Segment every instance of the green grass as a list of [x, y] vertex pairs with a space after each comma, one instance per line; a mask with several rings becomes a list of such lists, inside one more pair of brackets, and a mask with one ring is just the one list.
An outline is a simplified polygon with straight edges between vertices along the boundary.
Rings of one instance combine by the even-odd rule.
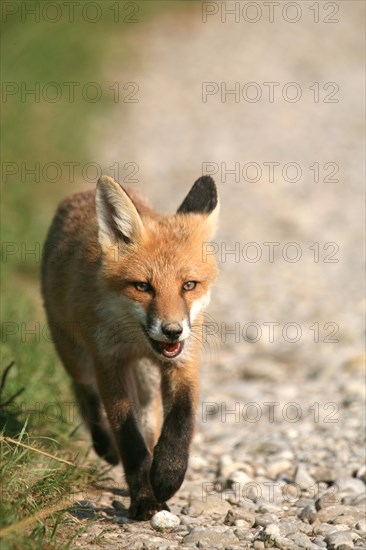
[[[55, 459], [48, 458], [37, 453], [34, 449], [41, 449], [45, 446], [39, 439], [31, 440], [24, 433], [18, 439], [34, 447], [30, 450], [2, 441], [1, 454], [3, 466], [1, 473], [1, 482], [6, 486], [6, 490], [3, 494], [0, 509], [2, 520], [1, 528], [4, 529], [5, 535], [1, 548], [37, 549], [42, 548], [70, 548], [73, 539], [80, 535], [80, 525], [66, 512], [72, 510], [72, 505], [79, 500], [83, 500], [83, 496], [90, 493], [88, 486], [101, 477], [101, 473], [96, 465], [90, 464], [77, 463], [77, 467], [61, 464]], [[70, 537], [70, 529], [65, 537], [65, 527], [73, 529]], [[60, 454], [60, 444], [58, 449], [54, 449], [55, 454]], [[46, 449], [49, 453], [49, 444]], [[10, 532], [6, 531], [10, 526]]]

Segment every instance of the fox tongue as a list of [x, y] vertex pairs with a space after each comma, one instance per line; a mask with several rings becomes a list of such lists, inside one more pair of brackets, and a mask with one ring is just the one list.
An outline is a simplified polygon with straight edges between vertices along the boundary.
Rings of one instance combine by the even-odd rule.
[[162, 341], [159, 341], [159, 351], [164, 357], [169, 358], [173, 358], [177, 357], [180, 353], [184, 344], [181, 342], [170, 343]]
[[180, 348], [180, 344], [179, 342], [172, 344], [170, 344], [166, 342], [160, 342], [160, 346], [166, 351], [169, 353], [175, 353]]

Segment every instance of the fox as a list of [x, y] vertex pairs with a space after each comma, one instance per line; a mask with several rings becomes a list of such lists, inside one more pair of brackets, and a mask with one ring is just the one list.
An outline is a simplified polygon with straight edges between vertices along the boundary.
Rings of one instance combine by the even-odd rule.
[[197, 179], [174, 215], [160, 215], [150, 207], [145, 198], [108, 176], [100, 176], [96, 188], [72, 194], [60, 203], [49, 229], [43, 249], [41, 271], [41, 287], [46, 315], [56, 351], [71, 379], [82, 417], [85, 421], [96, 453], [112, 465], [122, 464], [130, 496], [129, 517], [138, 520], [147, 520], [160, 510], [169, 510], [167, 502], [181, 487], [186, 473], [199, 398], [199, 370], [204, 312], [210, 300], [211, 288], [219, 270], [214, 255], [203, 256], [203, 245], [214, 237], [218, 223], [219, 202], [217, 189], [213, 179], [206, 175]]

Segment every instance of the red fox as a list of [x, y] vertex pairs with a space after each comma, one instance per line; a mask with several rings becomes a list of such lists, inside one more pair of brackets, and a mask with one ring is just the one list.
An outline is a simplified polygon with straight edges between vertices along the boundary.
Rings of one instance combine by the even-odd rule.
[[[129, 517], [136, 519], [148, 519], [157, 511], [168, 508], [166, 502], [180, 488], [186, 472], [198, 399], [199, 359], [202, 336], [203, 312], [209, 301], [211, 285], [218, 273], [213, 254], [203, 259], [203, 243], [212, 240], [216, 228], [218, 209], [217, 189], [211, 176], [203, 176], [196, 181], [175, 215], [162, 216], [151, 210], [143, 200], [108, 176], [102, 176], [93, 190], [74, 194], [60, 204], [49, 230], [42, 259], [42, 291], [48, 320], [57, 352], [71, 377], [82, 414], [90, 431], [95, 451], [113, 465], [121, 459], [130, 493]], [[160, 408], [164, 417], [160, 421]]]

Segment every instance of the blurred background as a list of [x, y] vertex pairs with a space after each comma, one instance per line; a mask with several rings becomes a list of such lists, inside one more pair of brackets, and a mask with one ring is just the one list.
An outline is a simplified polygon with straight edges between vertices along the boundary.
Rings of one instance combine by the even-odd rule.
[[[72, 426], [63, 413], [54, 422], [33, 411], [47, 403], [72, 401], [69, 383], [48, 336], [39, 288], [40, 256], [45, 235], [58, 202], [69, 193], [94, 186], [100, 174], [107, 174], [145, 194], [160, 212], [174, 212], [195, 180], [203, 173], [210, 173], [217, 183], [221, 201], [220, 227], [212, 249], [220, 262], [220, 274], [206, 320], [209, 324], [202, 374], [202, 402], [295, 402], [308, 412], [313, 403], [337, 403], [342, 425], [336, 424], [345, 453], [341, 461], [351, 470], [361, 461], [362, 435], [364, 306], [363, 197], [364, 165], [364, 3], [356, 1], [330, 3], [314, 2], [281, 3], [272, 13], [264, 3], [170, 2], [151, 1], [83, 3], [75, 7], [53, 3], [3, 2], [2, 101], [3, 136], [2, 149], [2, 368], [15, 361], [2, 391], [4, 401], [24, 387], [23, 395], [7, 409], [5, 433], [15, 436], [27, 422], [26, 433], [53, 438], [54, 452], [67, 452]], [[256, 426], [237, 424], [205, 423], [199, 414], [199, 434], [217, 456], [246, 439], [246, 452], [271, 439], [269, 423]], [[281, 451], [317, 431], [310, 421], [291, 436], [288, 424], [279, 426]], [[301, 455], [301, 460], [311, 460], [314, 450]], [[326, 446], [331, 447], [335, 432], [330, 431]], [[351, 417], [361, 421], [347, 424]]]

